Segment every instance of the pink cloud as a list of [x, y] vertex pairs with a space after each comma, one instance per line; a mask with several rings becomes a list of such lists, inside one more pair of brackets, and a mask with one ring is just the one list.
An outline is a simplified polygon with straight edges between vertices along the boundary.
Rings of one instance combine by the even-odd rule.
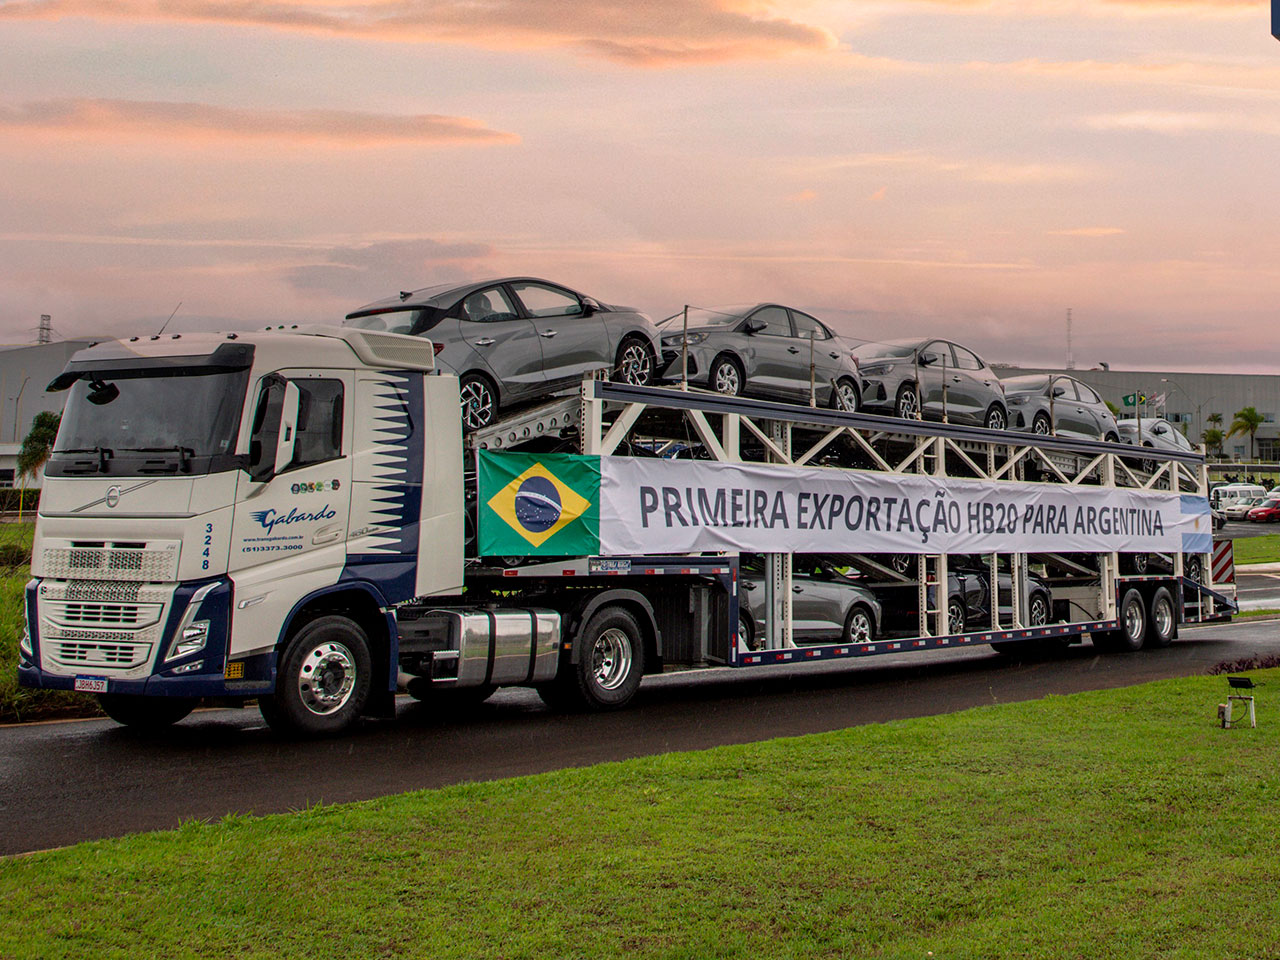
[[131, 22], [180, 22], [252, 26], [403, 43], [444, 42], [496, 48], [573, 47], [588, 54], [633, 65], [650, 66], [773, 57], [798, 51], [824, 51], [836, 47], [835, 35], [827, 29], [774, 14], [772, 6], [760, 3], [747, 7], [732, 0], [592, 0], [492, 0], [482, 3], [466, 0], [280, 0], [273, 2], [212, 0], [15, 0], [0, 6], [0, 18], [53, 20], [74, 16]]
[[520, 142], [518, 135], [490, 129], [474, 119], [435, 115], [393, 115], [330, 110], [273, 111], [220, 107], [208, 104], [94, 99], [59, 99], [0, 106], [0, 130], [122, 138], [162, 136], [185, 140], [210, 138], [256, 140], [344, 146], [499, 144]]

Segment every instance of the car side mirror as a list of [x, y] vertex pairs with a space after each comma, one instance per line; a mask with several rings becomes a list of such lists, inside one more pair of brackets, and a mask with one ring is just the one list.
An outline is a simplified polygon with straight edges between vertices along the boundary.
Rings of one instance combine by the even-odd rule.
[[599, 311], [600, 305], [592, 299], [584, 297], [581, 301], [581, 311], [580, 315], [584, 317], [588, 317]]
[[1065, 387], [1061, 386], [1055, 386], [1053, 392], [1053, 396], [1056, 398], [1065, 396], [1066, 392]]
[[918, 362], [920, 366], [930, 366], [937, 362], [938, 358], [938, 354], [928, 353], [923, 353], [918, 355]]
[[1165, 427], [1162, 425], [1158, 425], [1152, 428], [1152, 433], [1158, 435], [1163, 434], [1167, 432]]
[[751, 335], [755, 334], [766, 329], [767, 325], [762, 322], [748, 320], [744, 325], [743, 329], [746, 334]]

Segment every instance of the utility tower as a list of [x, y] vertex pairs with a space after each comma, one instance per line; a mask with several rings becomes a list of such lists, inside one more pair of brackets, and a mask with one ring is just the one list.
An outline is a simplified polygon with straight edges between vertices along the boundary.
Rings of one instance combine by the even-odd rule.
[[1075, 369], [1075, 363], [1073, 354], [1072, 333], [1072, 311], [1068, 307], [1066, 315], [1066, 342], [1067, 348], [1065, 369], [1070, 370]]
[[38, 330], [38, 344], [46, 344], [52, 342], [52, 336], [51, 315], [41, 315]]

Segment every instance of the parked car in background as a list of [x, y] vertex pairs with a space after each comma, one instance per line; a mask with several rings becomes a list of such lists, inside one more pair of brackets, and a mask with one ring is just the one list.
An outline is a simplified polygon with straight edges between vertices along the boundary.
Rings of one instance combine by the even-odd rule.
[[[793, 636], [796, 643], [869, 641], [879, 634], [882, 608], [874, 593], [861, 583], [838, 571], [832, 561], [797, 554], [793, 559], [792, 588]], [[739, 638], [748, 649], [757, 649], [762, 639], [766, 613], [763, 563], [758, 558], [743, 557], [739, 622]]]
[[[1258, 484], [1244, 483], [1230, 483], [1220, 485], [1212, 489], [1209, 496], [1211, 506], [1220, 509], [1224, 509], [1231, 504], [1243, 499], [1268, 496], [1268, 493], [1264, 487]], [[1272, 491], [1270, 495], [1280, 495], [1280, 491]]]
[[1250, 511], [1264, 502], [1267, 498], [1263, 496], [1254, 496], [1252, 497], [1245, 497], [1228, 502], [1223, 511], [1228, 520], [1238, 521], [1247, 519]]
[[1247, 519], [1253, 522], [1275, 522], [1280, 521], [1280, 498], [1268, 497], [1259, 504], [1255, 506], [1248, 512]]
[[1192, 452], [1195, 448], [1189, 439], [1176, 426], [1161, 418], [1144, 418], [1138, 419], [1128, 418], [1117, 421], [1121, 441], [1159, 449], [1187, 452]]
[[863, 409], [869, 412], [881, 412], [905, 418], [918, 418], [957, 423], [1004, 429], [1009, 423], [1004, 390], [994, 371], [973, 351], [950, 341], [938, 339], [904, 339], [860, 345], [857, 350]]
[[689, 308], [686, 334], [683, 311], [661, 322], [661, 375], [670, 382], [683, 379], [686, 361], [688, 380], [723, 394], [752, 396], [808, 403], [811, 391], [811, 358], [813, 390], [818, 404], [849, 411], [859, 409], [859, 375], [852, 345], [809, 314], [774, 302], [713, 308]]
[[659, 345], [657, 329], [648, 317], [632, 308], [612, 306], [558, 284], [532, 277], [513, 277], [458, 284], [441, 284], [372, 303], [348, 314], [343, 326], [429, 337], [437, 347], [437, 364], [459, 375], [464, 429], [475, 430], [491, 423], [501, 407], [536, 399], [580, 382], [586, 373], [603, 367], [611, 369], [614, 380], [646, 386], [655, 380]]
[[1033, 374], [1006, 378], [1002, 380], [1009, 417], [1008, 429], [1043, 435], [1055, 433], [1059, 436], [1116, 442], [1120, 439], [1115, 417], [1100, 396], [1089, 385], [1066, 375]]

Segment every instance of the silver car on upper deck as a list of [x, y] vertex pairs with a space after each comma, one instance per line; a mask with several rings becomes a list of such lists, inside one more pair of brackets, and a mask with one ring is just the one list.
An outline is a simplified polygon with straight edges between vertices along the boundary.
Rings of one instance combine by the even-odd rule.
[[1004, 429], [1008, 421], [1004, 390], [994, 371], [974, 351], [948, 340], [911, 338], [861, 344], [856, 351], [861, 377], [861, 397], [863, 410], [913, 419], [923, 414], [923, 419]]
[[1072, 377], [1055, 374], [1031, 374], [1005, 378], [1003, 382], [1009, 418], [1008, 429], [1036, 434], [1115, 442], [1121, 438], [1115, 417], [1100, 396], [1088, 385]]

